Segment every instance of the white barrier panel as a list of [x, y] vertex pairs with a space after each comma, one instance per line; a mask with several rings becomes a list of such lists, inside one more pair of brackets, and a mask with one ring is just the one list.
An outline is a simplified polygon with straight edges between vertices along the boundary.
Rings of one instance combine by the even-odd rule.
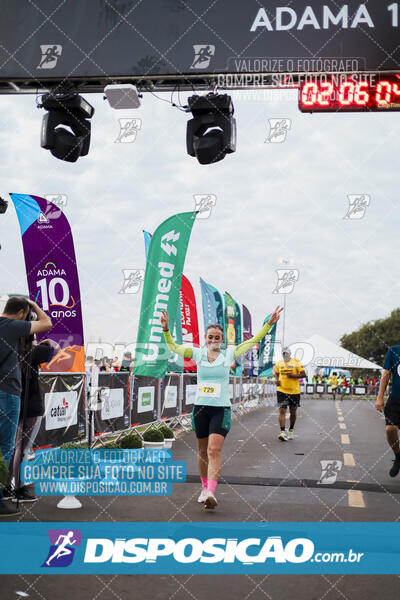
[[186, 392], [185, 397], [185, 401], [187, 405], [193, 405], [196, 398], [197, 392], [197, 385], [195, 384], [188, 384], [190, 385], [186, 385], [185, 392]]
[[175, 408], [177, 407], [178, 395], [178, 386], [170, 385], [169, 385], [165, 387], [164, 396], [164, 407], [167, 408]]
[[155, 402], [155, 388], [149, 386], [147, 387], [143, 387], [139, 388], [138, 392], [137, 403], [137, 412], [140, 413], [152, 411], [154, 410]]
[[364, 386], [357, 386], [359, 387], [354, 387], [354, 393], [357, 395], [365, 395], [366, 393], [366, 387]]

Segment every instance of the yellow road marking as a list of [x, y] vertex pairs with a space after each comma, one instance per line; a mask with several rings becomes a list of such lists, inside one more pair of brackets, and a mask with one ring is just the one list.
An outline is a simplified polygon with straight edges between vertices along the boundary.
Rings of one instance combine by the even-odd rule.
[[352, 454], [353, 453], [345, 453], [343, 454], [344, 464], [346, 466], [355, 466], [355, 462], [354, 457]]
[[344, 417], [342, 416], [338, 416], [338, 421], [344, 421]]
[[349, 434], [341, 434], [341, 443], [344, 444], [350, 444]]
[[364, 500], [362, 491], [358, 490], [348, 490], [348, 505], [351, 507], [365, 508], [365, 502]]
[[342, 429], [346, 429], [346, 425], [343, 423], [339, 423], [339, 428]]

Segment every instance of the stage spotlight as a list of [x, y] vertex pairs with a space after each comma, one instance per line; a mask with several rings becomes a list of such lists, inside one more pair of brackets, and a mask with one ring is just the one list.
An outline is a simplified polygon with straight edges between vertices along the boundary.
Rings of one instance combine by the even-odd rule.
[[88, 154], [90, 144], [91, 126], [91, 122], [87, 119], [91, 119], [94, 113], [94, 108], [83, 98], [77, 94], [67, 94], [57, 95], [47, 94], [42, 97], [42, 102], [39, 106], [44, 108], [48, 112], [43, 116], [41, 135], [41, 147], [50, 150], [51, 154], [57, 158], [69, 162], [76, 162], [80, 156], [84, 156]]
[[234, 109], [231, 97], [226, 94], [222, 95], [217, 95], [211, 92], [205, 96], [193, 95], [188, 100], [188, 105], [193, 117], [187, 124], [187, 130], [186, 139], [187, 151], [190, 156], [195, 156], [200, 164], [209, 164], [222, 160], [226, 154], [236, 152], [236, 121], [233, 115]]

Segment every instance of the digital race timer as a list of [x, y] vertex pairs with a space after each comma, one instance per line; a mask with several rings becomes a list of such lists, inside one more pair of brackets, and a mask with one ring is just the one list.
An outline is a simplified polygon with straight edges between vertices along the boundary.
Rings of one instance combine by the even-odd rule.
[[345, 76], [342, 75], [336, 76], [327, 76], [310, 80], [300, 84], [299, 91], [299, 109], [304, 112], [382, 111], [400, 111], [400, 76], [396, 74], [378, 77], [373, 75], [362, 76], [362, 74]]

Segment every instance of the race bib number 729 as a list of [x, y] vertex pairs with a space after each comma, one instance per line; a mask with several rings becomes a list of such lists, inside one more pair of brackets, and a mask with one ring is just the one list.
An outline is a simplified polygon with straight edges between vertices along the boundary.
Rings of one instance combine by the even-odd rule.
[[199, 383], [198, 386], [198, 395], [201, 396], [205, 397], [216, 398], [220, 396], [221, 386], [219, 383], [211, 383], [205, 382], [207, 383]]

